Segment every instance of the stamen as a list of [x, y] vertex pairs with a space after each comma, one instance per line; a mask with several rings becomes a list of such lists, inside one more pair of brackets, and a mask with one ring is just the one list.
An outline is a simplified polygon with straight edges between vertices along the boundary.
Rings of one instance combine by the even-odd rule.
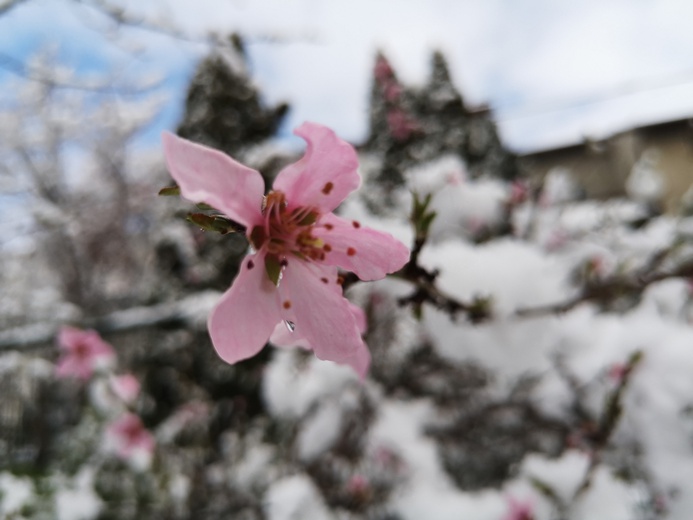
[[288, 310], [289, 309], [290, 309], [292, 305], [290, 300], [285, 300], [283, 303], [283, 308]]
[[335, 185], [331, 182], [327, 182], [324, 186], [322, 190], [322, 193], [326, 195], [329, 195], [332, 190], [334, 186]]
[[354, 256], [356, 253], [356, 251], [353, 247], [349, 247], [347, 250], [347, 255], [350, 256]]
[[247, 264], [247, 268], [250, 270], [254, 268], [254, 262], [252, 260], [248, 260]]
[[361, 225], [360, 224], [358, 221], [355, 220], [353, 221], [352, 222], [353, 227], [357, 229], [360, 228]]
[[329, 282], [329, 280], [327, 278], [323, 277], [320, 279], [324, 284], [328, 284]]

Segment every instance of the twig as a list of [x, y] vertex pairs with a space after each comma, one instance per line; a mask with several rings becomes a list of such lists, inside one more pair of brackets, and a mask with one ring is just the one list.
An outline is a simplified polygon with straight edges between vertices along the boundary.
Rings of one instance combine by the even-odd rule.
[[619, 298], [626, 296], [640, 296], [645, 289], [651, 284], [671, 278], [693, 278], [693, 260], [687, 261], [670, 271], [651, 272], [650, 265], [659, 265], [664, 260], [660, 253], [643, 269], [631, 276], [616, 275], [600, 281], [587, 283], [578, 296], [563, 302], [542, 306], [518, 309], [515, 314], [519, 317], [526, 317], [543, 316], [549, 314], [561, 314], [571, 310], [581, 303], [592, 302], [600, 303], [604, 305], [608, 304]]
[[[81, 320], [73, 324], [86, 328], [92, 328], [102, 333], [109, 333], [127, 331], [161, 325], [195, 323], [218, 298], [218, 293], [213, 290], [191, 295], [177, 302], [166, 303], [150, 306], [140, 306], [114, 312], [104, 316]], [[5, 351], [19, 349], [35, 348], [51, 342], [62, 324], [56, 323], [42, 322], [0, 331], [0, 351]]]

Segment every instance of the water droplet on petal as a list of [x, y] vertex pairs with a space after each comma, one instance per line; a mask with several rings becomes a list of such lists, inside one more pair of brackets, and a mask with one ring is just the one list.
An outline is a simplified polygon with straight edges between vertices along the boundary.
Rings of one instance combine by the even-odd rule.
[[295, 330], [295, 323], [291, 321], [287, 320], [284, 320], [284, 322], [289, 332], [294, 332]]

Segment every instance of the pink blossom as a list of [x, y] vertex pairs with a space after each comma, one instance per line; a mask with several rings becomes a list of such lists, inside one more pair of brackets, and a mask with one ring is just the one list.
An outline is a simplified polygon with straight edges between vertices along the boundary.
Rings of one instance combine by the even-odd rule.
[[386, 117], [389, 129], [394, 139], [398, 141], [402, 141], [407, 139], [414, 133], [419, 130], [418, 126], [401, 108], [394, 108], [387, 112]]
[[90, 330], [82, 330], [64, 325], [60, 330], [57, 338], [59, 347], [63, 352], [57, 364], [56, 372], [59, 377], [75, 377], [84, 381], [89, 380], [95, 369], [102, 367], [112, 362], [115, 358], [115, 353], [111, 345], [104, 341], [96, 331]]
[[153, 453], [155, 446], [155, 441], [153, 436], [144, 426], [139, 416], [133, 413], [126, 413], [108, 425], [106, 432], [106, 440], [110, 448], [119, 456], [124, 459], [139, 462], [147, 465]]
[[510, 496], [508, 501], [509, 509], [503, 520], [534, 520], [533, 506], [530, 500], [520, 501]]
[[388, 60], [384, 56], [379, 54], [376, 59], [376, 63], [374, 69], [374, 74], [376, 81], [381, 82], [391, 81], [394, 80], [394, 72]]
[[408, 260], [409, 250], [389, 234], [366, 228], [359, 223], [336, 216], [331, 212], [360, 184], [357, 156], [352, 146], [340, 139], [329, 129], [313, 123], [305, 123], [294, 132], [307, 141], [307, 150], [302, 158], [279, 173], [269, 194], [264, 197], [264, 183], [260, 174], [217, 151], [165, 133], [163, 139], [168, 167], [185, 198], [197, 203], [207, 203], [246, 227], [248, 238], [254, 250], [242, 263], [237, 278], [211, 314], [208, 324], [213, 344], [219, 355], [230, 364], [251, 357], [260, 351], [280, 323], [290, 323], [297, 337], [320, 358], [350, 365], [362, 376], [367, 372], [369, 355], [361, 336], [360, 319], [342, 293], [337, 267], [352, 271], [363, 280], [376, 280], [401, 268]]
[[113, 393], [122, 401], [127, 404], [132, 404], [139, 394], [140, 390], [140, 382], [133, 374], [129, 374], [116, 375], [109, 378], [109, 386]]
[[402, 89], [400, 85], [394, 82], [393, 83], [387, 84], [384, 88], [384, 93], [386, 101], [392, 102], [396, 101], [400, 96], [402, 92]]
[[369, 491], [369, 484], [368, 479], [364, 476], [360, 474], [353, 474], [347, 483], [347, 491], [352, 495], [363, 495]]
[[528, 199], [530, 192], [529, 187], [527, 182], [523, 180], [516, 180], [511, 184], [509, 198], [509, 205], [515, 206], [524, 203]]

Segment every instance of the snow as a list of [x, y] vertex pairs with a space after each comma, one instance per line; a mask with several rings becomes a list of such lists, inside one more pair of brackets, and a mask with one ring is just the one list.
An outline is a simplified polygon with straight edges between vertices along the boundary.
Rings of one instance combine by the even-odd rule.
[[9, 517], [20, 509], [33, 495], [33, 482], [27, 477], [16, 477], [9, 473], [4, 472], [0, 474], [0, 491], [2, 494], [2, 501], [0, 501], [0, 511], [5, 515]]
[[306, 476], [296, 475], [281, 480], [275, 483], [268, 493], [266, 507], [269, 520], [329, 520], [334, 518], [330, 513], [321, 499], [319, 493], [312, 482]]
[[264, 380], [263, 392], [268, 406], [272, 413], [280, 417], [289, 417], [298, 418], [303, 416], [315, 402], [327, 396], [338, 394], [349, 384], [355, 383], [358, 379], [350, 368], [330, 362], [321, 361], [313, 356], [309, 357], [302, 366], [296, 367], [295, 357], [301, 354], [300, 351], [276, 349], [272, 362], [266, 369], [267, 375]]
[[65, 485], [65, 481], [64, 477], [60, 479], [64, 486], [57, 493], [55, 498], [56, 508], [56, 516], [58, 520], [86, 520], [95, 518], [101, 508], [102, 503], [93, 489], [93, 473], [89, 468], [85, 468]]
[[482, 520], [498, 518], [503, 510], [501, 498], [494, 492], [471, 494], [459, 493], [442, 468], [434, 442], [423, 434], [422, 425], [431, 417], [432, 411], [429, 404], [425, 400], [408, 403], [387, 403], [381, 406], [381, 415], [373, 426], [371, 433], [373, 441], [389, 446], [403, 457], [407, 479], [405, 484], [393, 498], [391, 504], [396, 512], [405, 520], [413, 520], [424, 518], [435, 520], [452, 520], [460, 518], [475, 518]]

